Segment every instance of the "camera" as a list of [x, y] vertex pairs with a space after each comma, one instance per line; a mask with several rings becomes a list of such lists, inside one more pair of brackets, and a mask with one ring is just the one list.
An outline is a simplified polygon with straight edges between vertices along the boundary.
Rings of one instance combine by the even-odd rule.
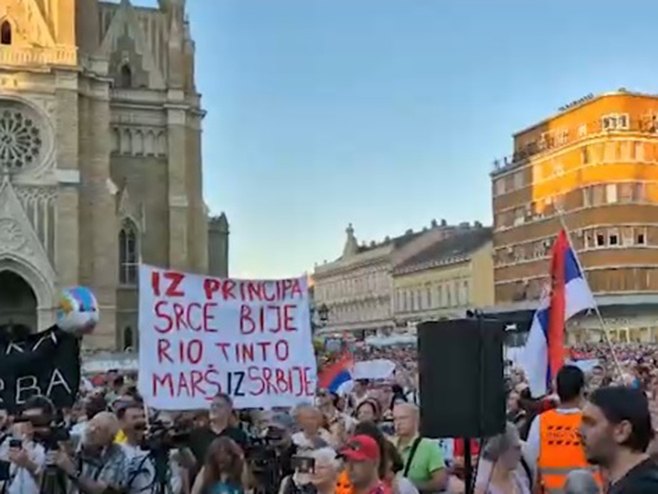
[[33, 428], [33, 433], [34, 441], [42, 444], [46, 451], [54, 451], [59, 449], [59, 443], [70, 440], [70, 436], [67, 426], [62, 422], [56, 422], [43, 415], [35, 416], [20, 416], [15, 419], [13, 423], [30, 422]]
[[312, 457], [300, 456], [296, 455], [292, 457], [292, 468], [296, 471], [303, 474], [310, 474], [314, 473], [315, 469], [315, 459]]
[[153, 452], [158, 451], [166, 451], [186, 446], [189, 441], [190, 435], [190, 430], [177, 427], [171, 428], [159, 420], [155, 420], [150, 423], [143, 440], [141, 447], [145, 450]]
[[285, 436], [282, 430], [275, 427], [268, 427], [262, 436], [252, 438], [245, 451], [245, 455], [251, 472], [255, 479], [257, 486], [254, 492], [259, 493], [263, 492], [266, 493], [276, 492], [284, 474], [281, 454], [282, 454], [281, 448]]
[[265, 437], [253, 438], [250, 442], [245, 451], [245, 456], [252, 472], [256, 476], [262, 475], [270, 472], [276, 467], [278, 454], [276, 448], [271, 439], [266, 436]]

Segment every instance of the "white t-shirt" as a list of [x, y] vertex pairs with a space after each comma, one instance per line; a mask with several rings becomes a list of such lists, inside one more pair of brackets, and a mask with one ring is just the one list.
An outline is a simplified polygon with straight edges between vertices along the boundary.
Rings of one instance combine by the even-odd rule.
[[[291, 438], [293, 443], [301, 450], [315, 450], [324, 445], [315, 444], [310, 440], [306, 437], [303, 431], [298, 432], [293, 434]], [[323, 428], [319, 430], [319, 439], [325, 443], [324, 446], [330, 446], [332, 443], [332, 435], [325, 429]]]
[[[27, 469], [17, 467], [15, 464], [10, 464], [10, 479], [5, 491], [8, 494], [39, 494], [39, 486], [38, 482]], [[23, 441], [23, 449], [26, 450], [31, 461], [37, 465], [40, 472], [43, 468], [46, 461], [46, 454], [43, 446], [31, 441]], [[0, 460], [9, 461], [9, 442], [11, 438], [7, 438], [0, 446]]]
[[419, 494], [418, 490], [415, 486], [409, 479], [402, 476], [402, 471], [397, 476], [398, 494]]
[[[133, 494], [137, 494], [150, 492], [155, 480], [155, 471], [154, 464], [148, 456], [149, 452], [143, 450], [138, 447], [124, 443], [121, 446], [125, 453], [129, 461], [129, 470], [128, 479], [130, 482], [128, 493]], [[177, 494], [181, 493], [183, 484], [181, 467], [171, 458], [177, 451], [171, 449], [169, 464], [169, 482], [170, 492]]]

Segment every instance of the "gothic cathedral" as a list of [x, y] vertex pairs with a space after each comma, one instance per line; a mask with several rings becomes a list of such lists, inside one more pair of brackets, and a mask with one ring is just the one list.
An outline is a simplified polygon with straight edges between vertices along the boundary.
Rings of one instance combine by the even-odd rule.
[[93, 349], [126, 349], [137, 345], [138, 262], [219, 276], [227, 276], [228, 224], [225, 215], [210, 218], [202, 196], [201, 127], [204, 115], [194, 79], [194, 47], [185, 13], [185, 0], [159, 0], [157, 8], [133, 7], [128, 0], [110, 4], [94, 0], [1, 0], [0, 5], [0, 325], [6, 330], [41, 330], [54, 323], [58, 289], [80, 284], [92, 288], [100, 304], [101, 324], [83, 346]]

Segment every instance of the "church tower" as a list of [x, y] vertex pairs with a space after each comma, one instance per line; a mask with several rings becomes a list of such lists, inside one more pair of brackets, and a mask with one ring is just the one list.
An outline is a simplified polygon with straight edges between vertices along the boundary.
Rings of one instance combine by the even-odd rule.
[[138, 266], [139, 262], [203, 273], [208, 270], [208, 220], [202, 196], [201, 150], [201, 125], [204, 114], [194, 81], [194, 47], [182, 0], [160, 0], [157, 8], [135, 8], [129, 0], [107, 3], [91, 0], [1, 0], [0, 5], [0, 233], [0, 324], [22, 321], [34, 329], [43, 329], [53, 322], [58, 289], [77, 284], [89, 286], [98, 297], [102, 322], [84, 344], [96, 348], [135, 348], [137, 341], [137, 304]]

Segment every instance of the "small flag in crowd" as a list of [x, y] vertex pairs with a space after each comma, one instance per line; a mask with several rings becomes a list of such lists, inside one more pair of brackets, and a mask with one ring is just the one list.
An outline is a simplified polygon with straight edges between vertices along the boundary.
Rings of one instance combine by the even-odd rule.
[[351, 380], [352, 378], [351, 374], [354, 363], [351, 354], [346, 353], [335, 362], [329, 365], [325, 368], [321, 370], [318, 376], [318, 384], [319, 388], [328, 390], [332, 392], [337, 392], [341, 385]]
[[562, 229], [553, 246], [550, 273], [552, 282], [549, 294], [543, 298], [534, 316], [528, 339], [525, 346], [522, 362], [529, 381], [532, 396], [537, 397], [546, 394], [552, 381], [564, 363], [564, 343], [566, 321], [581, 311], [595, 307], [595, 300], [580, 268], [575, 252], [569, 242], [566, 231]]

